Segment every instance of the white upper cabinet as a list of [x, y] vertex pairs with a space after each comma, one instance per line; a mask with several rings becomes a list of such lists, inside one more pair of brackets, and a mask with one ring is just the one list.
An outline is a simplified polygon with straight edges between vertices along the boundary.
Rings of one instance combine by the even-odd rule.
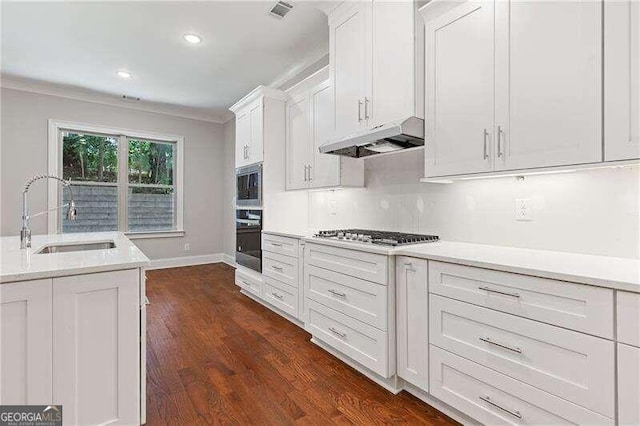
[[275, 89], [263, 86], [261, 85], [231, 107], [230, 110], [236, 114], [236, 167], [241, 167], [252, 164], [263, 162], [264, 158], [264, 135], [265, 129], [264, 118], [264, 114], [266, 99], [272, 99], [280, 101], [284, 101], [285, 97], [283, 92]]
[[601, 162], [602, 158], [602, 9], [600, 2], [590, 0], [544, 2], [536, 1], [496, 1], [496, 127], [494, 131], [496, 144], [496, 170], [508, 170]]
[[328, 70], [324, 69], [306, 79], [288, 91], [288, 99], [285, 105], [286, 115], [286, 143], [285, 147], [286, 163], [286, 190], [313, 188], [324, 188], [342, 186], [364, 186], [364, 165], [361, 160], [320, 153], [319, 147], [333, 136], [335, 130], [334, 111], [334, 93], [328, 77]]
[[426, 75], [425, 80], [426, 112], [425, 177], [437, 177], [593, 163], [602, 162], [602, 9], [600, 3], [589, 0], [562, 2], [515, 1], [455, 2], [434, 0], [421, 9], [425, 22]]
[[604, 47], [605, 51], [604, 74], [604, 119], [605, 161], [625, 160], [640, 158], [640, 2], [633, 0], [604, 0]]
[[426, 41], [426, 113], [427, 117], [425, 153], [427, 174], [437, 176], [490, 171], [493, 165], [490, 153], [493, 123], [494, 87], [494, 7], [491, 2], [481, 3], [466, 3], [443, 14], [427, 23], [425, 31]]
[[331, 77], [335, 99], [335, 137], [342, 137], [358, 130], [416, 115], [415, 78], [416, 73], [415, 36], [415, 4], [410, 1], [384, 1], [371, 0], [359, 2], [344, 2], [329, 14], [330, 40], [330, 59]]

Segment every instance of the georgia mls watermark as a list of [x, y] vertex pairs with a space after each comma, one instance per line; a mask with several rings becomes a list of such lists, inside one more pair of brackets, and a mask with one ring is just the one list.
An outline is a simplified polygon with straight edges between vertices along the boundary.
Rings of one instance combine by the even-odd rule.
[[62, 426], [62, 405], [0, 405], [0, 426]]

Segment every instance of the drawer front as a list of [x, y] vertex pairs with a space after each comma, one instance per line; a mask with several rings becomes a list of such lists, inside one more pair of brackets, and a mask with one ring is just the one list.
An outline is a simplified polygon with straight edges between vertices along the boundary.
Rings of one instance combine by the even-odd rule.
[[557, 396], [588, 408], [608, 417], [614, 417], [614, 342], [476, 306], [431, 294], [430, 303], [430, 343], [498, 371]]
[[569, 424], [614, 425], [613, 420], [598, 414], [468, 360], [431, 345], [430, 358], [430, 387], [432, 395], [484, 424], [501, 424], [554, 425]]
[[431, 261], [429, 267], [429, 280], [430, 292], [512, 314], [611, 339], [613, 338], [613, 291], [608, 289], [491, 270], [447, 263]]
[[299, 262], [297, 258], [295, 258], [279, 254], [263, 251], [263, 275], [280, 281], [297, 289], [299, 286]]
[[388, 287], [313, 266], [309, 265], [304, 270], [305, 293], [306, 297], [338, 311], [382, 330], [387, 331], [387, 307], [388, 299], [387, 295]]
[[307, 329], [312, 335], [381, 376], [386, 378], [395, 374], [395, 368], [390, 368], [388, 356], [388, 334], [316, 302], [308, 299], [309, 307]]
[[620, 291], [617, 291], [617, 340], [624, 343], [640, 347], [640, 294]]
[[299, 257], [299, 240], [295, 238], [285, 237], [262, 233], [262, 250], [268, 252], [280, 254], [297, 258]]
[[388, 282], [387, 270], [388, 272], [388, 260], [387, 256], [354, 250], [340, 248], [318, 244], [306, 243], [305, 248], [304, 260], [306, 265], [308, 264], [380, 284], [386, 285]]
[[298, 317], [298, 290], [293, 288], [288, 285], [265, 276], [264, 283], [264, 289], [263, 296], [264, 300], [277, 307], [283, 311], [294, 317]]
[[244, 274], [237, 270], [236, 269], [235, 278], [235, 282], [240, 288], [253, 294], [259, 297], [262, 297], [262, 281], [248, 275]]
[[640, 425], [640, 348], [630, 346], [622, 344], [617, 344], [618, 350], [617, 356], [618, 358], [618, 401], [619, 425]]

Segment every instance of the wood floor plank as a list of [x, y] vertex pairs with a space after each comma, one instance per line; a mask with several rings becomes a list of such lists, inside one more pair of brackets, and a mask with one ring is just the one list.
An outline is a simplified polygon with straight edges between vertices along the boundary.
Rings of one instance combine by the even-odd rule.
[[234, 269], [223, 263], [190, 267], [148, 271], [147, 294], [151, 303], [147, 311], [148, 344], [147, 349], [147, 425], [192, 425], [207, 424], [240, 425], [362, 425], [395, 424], [453, 425], [458, 423], [406, 393], [393, 395], [310, 342], [308, 333], [261, 305], [241, 294], [234, 282]]

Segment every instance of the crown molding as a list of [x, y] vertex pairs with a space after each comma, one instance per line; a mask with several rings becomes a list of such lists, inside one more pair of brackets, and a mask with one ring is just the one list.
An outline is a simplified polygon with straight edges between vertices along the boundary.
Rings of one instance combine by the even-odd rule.
[[55, 83], [12, 75], [0, 74], [0, 87], [59, 97], [95, 103], [141, 111], [167, 115], [219, 124], [223, 124], [231, 118], [228, 113], [217, 115], [202, 109], [185, 106], [145, 101], [132, 101], [123, 99], [115, 95], [76, 86]]

